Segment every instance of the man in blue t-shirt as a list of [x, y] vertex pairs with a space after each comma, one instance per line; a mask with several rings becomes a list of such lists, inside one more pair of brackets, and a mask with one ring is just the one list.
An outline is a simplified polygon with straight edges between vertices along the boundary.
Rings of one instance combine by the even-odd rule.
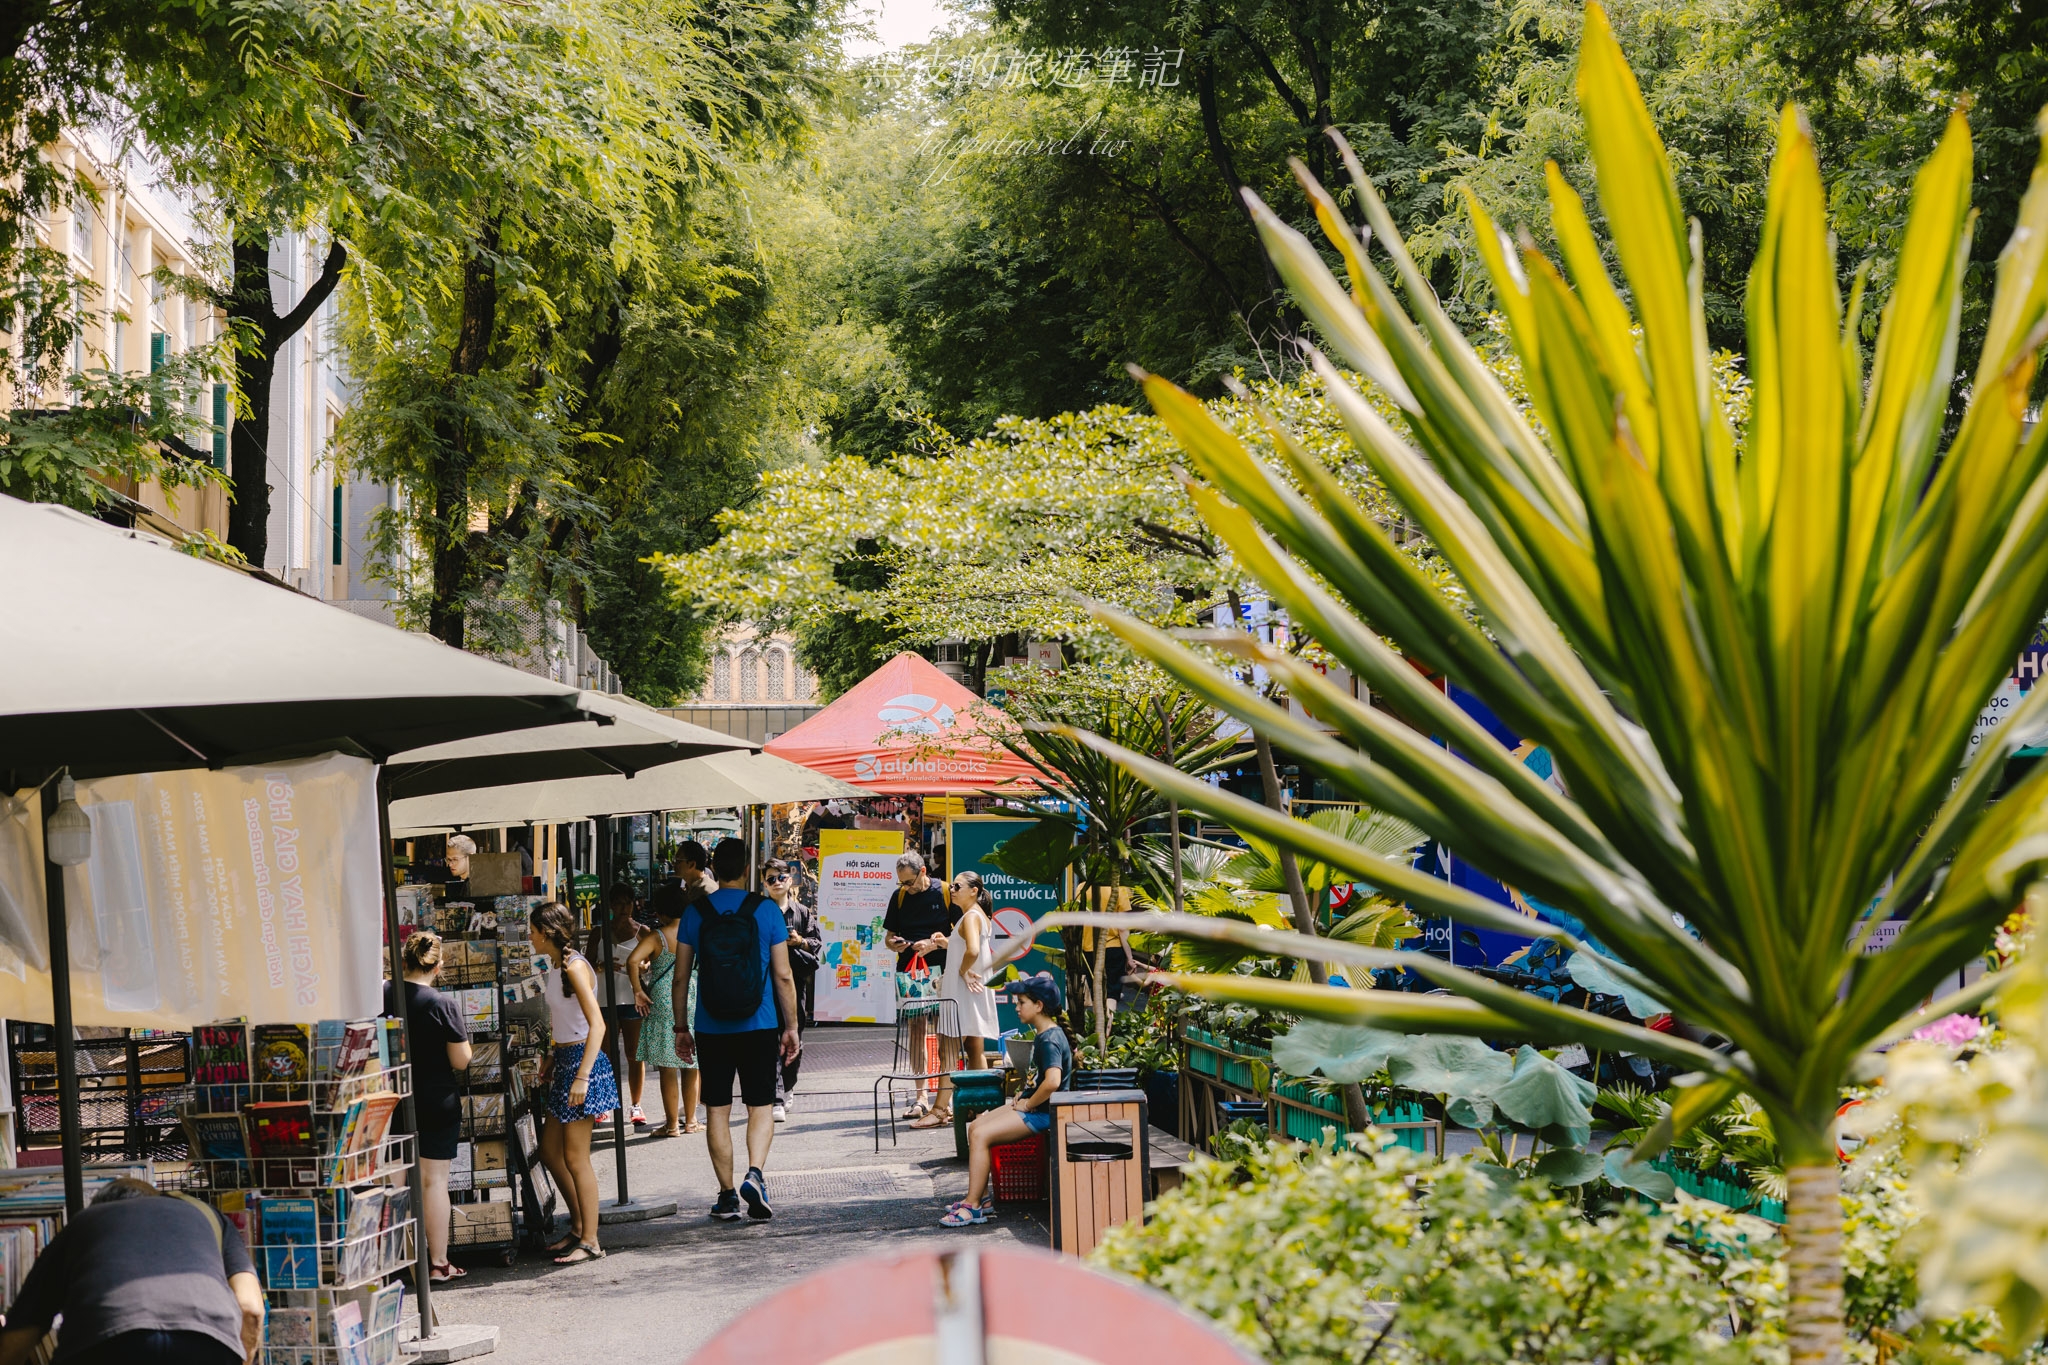
[[[719, 889], [686, 907], [677, 928], [673, 995], [678, 1056], [699, 1066], [710, 1156], [721, 1188], [711, 1216], [737, 1222], [744, 1199], [747, 1215], [760, 1221], [772, 1217], [763, 1172], [773, 1139], [778, 1063], [793, 1059], [800, 1047], [794, 979], [788, 956], [786, 924], [776, 902], [745, 890], [748, 856], [743, 840], [728, 838], [712, 852], [711, 870]], [[729, 1115], [736, 1077], [747, 1110], [748, 1171], [735, 1191]], [[698, 964], [698, 1000], [694, 1020], [686, 1007], [693, 960]], [[755, 932], [750, 940], [735, 919], [751, 918]], [[747, 949], [758, 947], [758, 964]]]

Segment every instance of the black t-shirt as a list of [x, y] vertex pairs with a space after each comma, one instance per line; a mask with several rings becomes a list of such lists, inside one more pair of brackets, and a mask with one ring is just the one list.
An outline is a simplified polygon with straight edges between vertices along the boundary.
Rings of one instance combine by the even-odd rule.
[[255, 1272], [241, 1233], [217, 1213], [183, 1197], [139, 1195], [87, 1207], [68, 1223], [35, 1262], [7, 1315], [7, 1327], [48, 1327], [60, 1313], [64, 1319], [54, 1360], [62, 1363], [122, 1333], [147, 1330], [194, 1332], [216, 1339], [241, 1359], [241, 1309], [227, 1281], [232, 1274]]
[[[900, 886], [893, 896], [884, 920], [884, 929], [912, 943], [949, 930], [952, 923], [943, 889], [933, 880], [924, 891], [909, 891]], [[945, 962], [944, 949], [925, 954], [928, 963], [936, 972]], [[907, 970], [914, 954], [907, 948], [899, 952], [898, 971]]]
[[[448, 1057], [446, 1044], [469, 1041], [466, 1024], [457, 1000], [431, 986], [405, 982], [406, 1008], [413, 1060], [413, 1082], [415, 1091], [422, 1095], [452, 1092], [457, 1088], [456, 1075]], [[397, 1014], [395, 995], [387, 981], [384, 1012], [388, 1017]]]

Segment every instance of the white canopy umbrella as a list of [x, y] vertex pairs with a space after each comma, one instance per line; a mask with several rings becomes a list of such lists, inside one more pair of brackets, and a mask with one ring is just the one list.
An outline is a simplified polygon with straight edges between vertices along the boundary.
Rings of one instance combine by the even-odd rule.
[[0, 688], [0, 782], [10, 790], [40, 783], [61, 767], [81, 778], [192, 767], [217, 767], [339, 751], [383, 761], [393, 753], [504, 730], [582, 720], [578, 690], [340, 610], [322, 602], [182, 553], [155, 537], [110, 527], [67, 509], [0, 498]]
[[400, 837], [532, 823], [562, 823], [611, 815], [861, 797], [865, 794], [855, 786], [766, 754], [729, 751], [648, 769], [633, 777], [590, 777], [454, 792], [394, 801], [390, 808], [393, 832]]
[[681, 721], [624, 696], [584, 691], [580, 708], [593, 719], [568, 724], [490, 734], [392, 754], [384, 769], [393, 803], [415, 797], [587, 777], [632, 777], [645, 769], [715, 753], [756, 749], [754, 742]]
[[[67, 509], [0, 496], [0, 699], [0, 794], [42, 790], [64, 769], [79, 778], [249, 764], [339, 752], [382, 762], [395, 753], [489, 733], [585, 720], [578, 690], [339, 610], [320, 601], [179, 552], [159, 537], [114, 528]], [[62, 875], [45, 875], [56, 1056], [68, 1208], [82, 1208], [79, 1101], [69, 985], [70, 968]], [[433, 1333], [423, 1237], [418, 1284], [423, 1336]], [[386, 915], [392, 916], [386, 848]]]

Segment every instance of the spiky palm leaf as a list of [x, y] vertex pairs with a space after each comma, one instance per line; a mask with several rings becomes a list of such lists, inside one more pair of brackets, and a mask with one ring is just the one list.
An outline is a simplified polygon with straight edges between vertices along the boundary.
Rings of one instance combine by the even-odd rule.
[[[1813, 142], [1795, 111], [1785, 111], [1747, 303], [1752, 415], [1739, 447], [1715, 387], [1702, 314], [1699, 229], [1684, 219], [1665, 152], [1600, 9], [1588, 6], [1577, 88], [1622, 285], [1609, 278], [1583, 202], [1553, 169], [1551, 205], [1563, 270], [1470, 208], [1538, 419], [1526, 420], [1439, 306], [1356, 160], [1345, 158], [1395, 290], [1326, 191], [1303, 176], [1349, 288], [1305, 238], [1253, 203], [1270, 256], [1332, 352], [1391, 396], [1408, 428], [1398, 432], [1319, 354], [1314, 361], [1359, 450], [1468, 589], [1484, 628], [1451, 608], [1285, 431], [1274, 432], [1286, 473], [1264, 466], [1187, 394], [1155, 378], [1145, 388], [1206, 484], [1194, 490], [1207, 522], [1301, 627], [1410, 723], [1358, 702], [1297, 660], [1266, 650], [1259, 659], [1331, 734], [1234, 686], [1202, 657], [1134, 621], [1105, 618], [1142, 653], [1364, 802], [1412, 821], [1488, 872], [1580, 917], [1677, 1013], [1734, 1041], [1728, 1056], [1519, 996], [1439, 964], [1429, 970], [1460, 999], [1195, 980], [1196, 988], [1325, 1017], [1512, 1037], [1629, 1033], [1631, 1050], [1698, 1064], [1711, 1078], [1684, 1093], [1672, 1117], [1680, 1128], [1743, 1090], [1767, 1112], [1787, 1160], [1792, 1360], [1838, 1360], [1841, 1344], [1838, 1178], [1829, 1135], [1838, 1089], [1857, 1058], [1973, 955], [2048, 858], [2048, 765], [1990, 803], [2017, 741], [2048, 709], [2046, 687], [1969, 757], [1978, 712], [2048, 606], [2048, 424], [2023, 424], [2048, 317], [2048, 172], [2038, 166], [2005, 251], [1969, 404], [1952, 441], [1940, 450], [1969, 244], [1972, 144], [1959, 115], [1919, 174], [1893, 286], [1867, 366], [1858, 341], [1859, 286], [1844, 316]], [[1186, 803], [1363, 877], [1371, 860], [1334, 837], [1124, 754], [1123, 762]], [[1570, 797], [1539, 782], [1383, 641], [1456, 676], [1512, 728], [1550, 747]], [[1424, 912], [1507, 928], [1500, 908], [1445, 883], [1376, 866], [1384, 887]], [[1861, 952], [1877, 922], [1906, 919], [1883, 952]]]

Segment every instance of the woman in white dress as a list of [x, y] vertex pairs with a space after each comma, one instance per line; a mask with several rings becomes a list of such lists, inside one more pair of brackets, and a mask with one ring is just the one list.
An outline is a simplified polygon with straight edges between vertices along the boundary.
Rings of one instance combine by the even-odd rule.
[[[964, 1043], [968, 1070], [985, 1068], [985, 1040], [1000, 1033], [995, 993], [986, 985], [993, 957], [991, 912], [992, 900], [979, 875], [972, 871], [963, 871], [954, 878], [948, 893], [958, 919], [948, 935], [946, 962], [941, 981], [940, 1000], [953, 1002], [940, 1008], [940, 1071], [947, 1074], [956, 1068]], [[952, 1086], [942, 1078], [937, 1107], [911, 1126], [930, 1129], [952, 1123]]]

